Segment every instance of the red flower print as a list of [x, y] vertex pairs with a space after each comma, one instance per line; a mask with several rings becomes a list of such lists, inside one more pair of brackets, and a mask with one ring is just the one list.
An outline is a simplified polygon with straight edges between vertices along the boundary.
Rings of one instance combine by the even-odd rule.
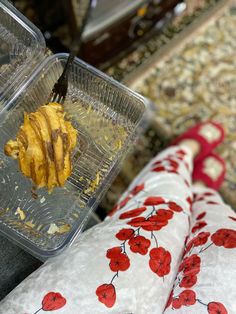
[[120, 254], [112, 258], [111, 257], [110, 265], [109, 263], [110, 268], [113, 272], [122, 271], [126, 271], [130, 266], [130, 261], [128, 256], [124, 253], [120, 253]]
[[151, 270], [160, 277], [162, 277], [166, 275], [170, 272], [171, 256], [171, 255], [168, 251], [161, 247], [157, 248], [153, 248], [150, 252], [149, 254], [150, 256], [149, 265]]
[[156, 165], [161, 165], [163, 161], [160, 160], [155, 162], [152, 164], [155, 165], [158, 166]]
[[118, 204], [115, 206], [113, 208], [109, 213], [108, 215], [111, 216], [114, 214], [115, 214], [115, 212], [125, 206], [129, 201], [132, 197], [128, 196]]
[[128, 196], [118, 204], [119, 209], [120, 208], [123, 208], [129, 201], [132, 197]]
[[144, 184], [140, 184], [140, 185], [135, 186], [130, 193], [134, 196], [136, 195], [144, 189]]
[[163, 204], [165, 204], [165, 200], [161, 197], [149, 197], [145, 200], [144, 205], [149, 206], [153, 206]]
[[172, 169], [166, 171], [169, 173], [173, 173], [178, 174], [180, 173], [176, 170], [170, 170]]
[[192, 204], [192, 199], [189, 197], [187, 197], [186, 200], [191, 206]]
[[160, 221], [158, 216], [156, 215], [154, 215], [147, 219], [143, 218], [145, 217], [140, 217], [134, 218], [128, 222], [126, 223], [134, 227], [140, 227], [145, 230], [148, 231], [152, 231], [159, 230], [164, 226], [168, 224], [168, 221]]
[[231, 229], [220, 229], [216, 231], [211, 237], [212, 242], [217, 246], [223, 246], [226, 248], [236, 248], [236, 231]]
[[138, 217], [134, 218], [127, 222], [127, 224], [128, 224], [134, 227], [141, 227], [146, 221], [147, 220], [143, 217]]
[[162, 247], [157, 247], [159, 248], [155, 248], [151, 249], [150, 254], [149, 252], [150, 258], [155, 259], [159, 259], [164, 260], [168, 263], [170, 263], [171, 259], [171, 256], [169, 252]]
[[210, 233], [208, 232], [200, 232], [194, 239], [193, 237], [193, 241], [195, 246], [199, 246], [205, 244], [207, 242], [210, 235]]
[[181, 150], [177, 150], [176, 153], [177, 155], [184, 156], [186, 155], [186, 151], [185, 153], [184, 151], [180, 149]]
[[98, 300], [106, 306], [106, 307], [111, 308], [115, 304], [116, 298], [116, 294], [115, 287], [111, 284], [104, 284], [100, 286], [96, 289], [96, 295], [98, 296]]
[[120, 215], [119, 218], [121, 219], [125, 219], [134, 217], [138, 216], [143, 213], [146, 209], [146, 207], [139, 207], [141, 208], [136, 208], [125, 212]]
[[204, 196], [214, 196], [214, 193], [208, 192], [203, 193]]
[[179, 272], [183, 271], [185, 276], [195, 275], [200, 272], [200, 266], [201, 260], [199, 256], [195, 254], [194, 254], [189, 257], [184, 258], [183, 262], [180, 264], [179, 268]]
[[197, 202], [205, 200], [205, 197], [203, 196], [196, 199]]
[[115, 258], [121, 254], [122, 250], [120, 247], [114, 247], [112, 248], [107, 250], [106, 257], [110, 259]]
[[179, 165], [178, 162], [174, 161], [176, 160], [170, 159], [166, 159], [170, 162], [169, 163], [171, 166], [172, 167], [175, 169], [178, 169]]
[[222, 303], [216, 302], [210, 302], [207, 307], [208, 313], [211, 314], [228, 314], [228, 312]]
[[130, 250], [135, 253], [138, 253], [142, 255], [146, 255], [148, 251], [148, 247], [149, 248], [151, 243], [150, 240], [145, 238], [146, 237], [141, 236], [137, 236], [132, 238], [131, 238], [128, 243], [130, 246]]
[[182, 207], [181, 207], [174, 202], [170, 202], [168, 203], [167, 203], [170, 209], [176, 212], [182, 212], [183, 211]]
[[170, 272], [170, 266], [166, 265], [162, 265], [159, 260], [150, 259], [149, 264], [150, 268], [154, 273], [160, 277], [164, 277], [166, 275]]
[[171, 304], [173, 300], [173, 289], [170, 294], [166, 304], [165, 309], [169, 307]]
[[227, 217], [234, 221], [236, 221], [236, 217], [229, 216]]
[[190, 288], [196, 284], [197, 280], [197, 276], [195, 274], [191, 274], [193, 275], [185, 276], [183, 277], [182, 281], [181, 281], [179, 286], [183, 288]]
[[162, 166], [160, 166], [153, 168], [152, 171], [157, 172], [162, 172], [166, 170], [166, 168]]
[[188, 163], [184, 161], [184, 164], [187, 170], [188, 170], [189, 172], [190, 168]]
[[196, 295], [194, 291], [190, 290], [184, 290], [184, 291], [180, 293], [179, 298], [181, 304], [185, 306], [189, 306], [195, 304], [196, 302]]
[[208, 201], [207, 204], [218, 205], [219, 205], [219, 203], [212, 201]]
[[205, 217], [206, 213], [207, 212], [203, 212], [199, 214], [196, 218], [196, 220], [200, 220]]
[[210, 235], [210, 233], [208, 232], [200, 232], [199, 234], [190, 241], [189, 242], [187, 245], [186, 249], [186, 253], [191, 250], [191, 249], [193, 246], [197, 247], [195, 246], [200, 246], [206, 243], [207, 242]]
[[123, 241], [129, 239], [133, 236], [134, 232], [134, 230], [130, 228], [128, 229], [124, 228], [122, 229], [116, 234], [116, 238], [120, 240], [121, 241]]
[[173, 298], [172, 307], [175, 309], [179, 309], [182, 305], [179, 299], [180, 298], [175, 298], [174, 300]]
[[171, 219], [173, 216], [173, 212], [169, 210], [161, 209], [160, 209], [156, 211], [157, 215], [155, 216], [157, 216], [159, 221], [165, 221]]
[[153, 215], [144, 222], [143, 222], [141, 226], [142, 228], [143, 229], [147, 231], [156, 231], [160, 230], [165, 226], [168, 224], [168, 220], [162, 221], [160, 221], [160, 217], [157, 215]]
[[117, 206], [119, 205], [115, 205], [108, 214], [109, 217], [113, 216], [115, 214], [119, 207]]
[[194, 233], [199, 230], [206, 226], [208, 224], [204, 221], [200, 221], [198, 222], [194, 225], [192, 229], [192, 233]]
[[44, 296], [42, 303], [42, 310], [47, 311], [52, 311], [57, 310], [61, 308], [66, 304], [66, 300], [60, 293], [50, 292]]

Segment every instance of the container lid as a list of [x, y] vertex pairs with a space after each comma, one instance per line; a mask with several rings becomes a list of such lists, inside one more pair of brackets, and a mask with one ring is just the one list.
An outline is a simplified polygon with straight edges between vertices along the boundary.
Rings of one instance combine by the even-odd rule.
[[43, 36], [39, 29], [17, 10], [6, 0], [0, 0], [0, 114], [4, 106], [4, 104], [8, 98], [32, 72], [39, 60], [43, 59], [46, 46]]

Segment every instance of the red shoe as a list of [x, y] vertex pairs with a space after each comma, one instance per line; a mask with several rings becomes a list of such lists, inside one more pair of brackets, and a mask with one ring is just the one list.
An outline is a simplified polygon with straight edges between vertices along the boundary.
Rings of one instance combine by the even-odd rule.
[[175, 145], [182, 141], [186, 139], [191, 139], [197, 141], [200, 145], [200, 151], [198, 155], [196, 156], [194, 161], [197, 162], [202, 159], [215, 149], [219, 144], [223, 142], [224, 138], [224, 131], [223, 127], [219, 124], [215, 122], [210, 121], [206, 121], [196, 125], [185, 132], [176, 139], [174, 141], [171, 145]]
[[204, 158], [205, 159], [200, 160], [196, 163], [195, 164], [193, 172], [193, 181], [199, 181], [204, 182], [206, 186], [215, 190], [219, 190], [224, 180], [226, 172], [226, 168], [225, 161], [219, 156], [215, 153], [213, 152]]

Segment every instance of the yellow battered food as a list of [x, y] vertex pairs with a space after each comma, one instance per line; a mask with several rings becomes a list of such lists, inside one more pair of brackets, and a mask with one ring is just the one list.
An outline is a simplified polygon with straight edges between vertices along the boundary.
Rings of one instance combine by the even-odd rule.
[[61, 105], [57, 103], [49, 103], [38, 108], [38, 111], [31, 113], [24, 113], [24, 122], [18, 132], [16, 140], [11, 140], [6, 143], [5, 148], [5, 154], [15, 159], [18, 159], [20, 169], [25, 176], [31, 178], [38, 188], [45, 187], [50, 191], [55, 187], [59, 186], [62, 187], [67, 179], [71, 174], [72, 169], [71, 154], [76, 145], [77, 137], [77, 132], [73, 127], [71, 122], [65, 120], [65, 114]]

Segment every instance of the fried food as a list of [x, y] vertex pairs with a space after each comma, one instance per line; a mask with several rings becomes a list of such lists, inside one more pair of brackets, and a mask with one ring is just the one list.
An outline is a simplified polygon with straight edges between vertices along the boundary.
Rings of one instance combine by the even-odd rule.
[[13, 158], [18, 160], [21, 172], [27, 177], [31, 178], [35, 185], [40, 188], [45, 187], [51, 192], [53, 188], [58, 186], [63, 187], [67, 178], [71, 175], [72, 169], [71, 155], [77, 143], [77, 132], [72, 125], [70, 121], [65, 120], [65, 114], [61, 105], [57, 103], [50, 103], [40, 107], [36, 112], [24, 114], [24, 123], [20, 128], [16, 140], [9, 140], [5, 146], [5, 154]]

